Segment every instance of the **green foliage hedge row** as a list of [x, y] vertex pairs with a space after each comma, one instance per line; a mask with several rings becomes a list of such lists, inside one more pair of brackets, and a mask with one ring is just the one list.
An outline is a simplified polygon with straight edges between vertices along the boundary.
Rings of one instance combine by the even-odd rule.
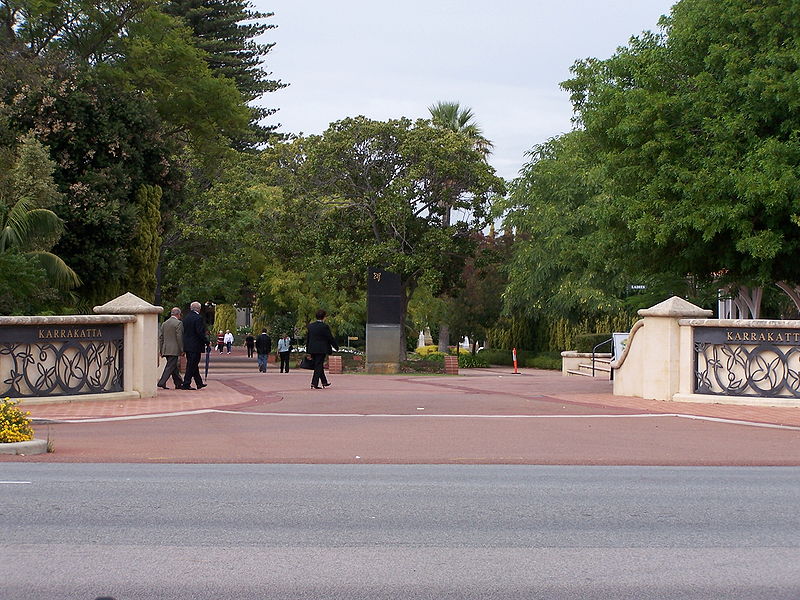
[[[593, 333], [591, 334], [584, 334], [575, 336], [575, 351], [580, 352], [592, 352], [594, 347], [603, 342], [609, 341], [612, 337], [612, 333]], [[598, 348], [597, 352], [611, 352], [612, 345], [609, 343]]]
[[574, 350], [583, 352], [590, 351], [594, 345], [604, 339], [600, 339], [589, 346], [588, 350], [582, 350], [589, 342], [580, 343], [578, 338], [597, 335], [609, 339], [612, 335], [604, 333], [596, 334], [592, 332], [621, 331], [628, 331], [637, 318], [621, 313], [613, 316], [603, 315], [574, 322], [564, 319], [526, 318], [516, 318], [500, 320], [496, 326], [487, 332], [487, 339], [493, 348], [511, 348], [516, 347], [519, 353], [523, 351], [555, 351]]
[[526, 358], [524, 362], [524, 367], [551, 370], [562, 370], [562, 360], [559, 352], [542, 352], [531, 358]]
[[[518, 351], [517, 350], [517, 357], [518, 366], [533, 368], [561, 370], [561, 359], [560, 352], [555, 351], [543, 352]], [[513, 356], [511, 350], [497, 349], [488, 349], [480, 352], [478, 355], [489, 364], [509, 366], [513, 366]]]
[[482, 356], [482, 352], [474, 355], [470, 354], [459, 354], [458, 360], [459, 368], [481, 368], [490, 367], [489, 362]]

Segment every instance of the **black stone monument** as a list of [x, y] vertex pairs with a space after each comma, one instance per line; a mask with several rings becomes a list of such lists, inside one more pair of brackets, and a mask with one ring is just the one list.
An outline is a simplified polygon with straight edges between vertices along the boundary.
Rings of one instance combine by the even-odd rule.
[[366, 363], [367, 373], [397, 373], [399, 369], [401, 344], [402, 290], [400, 276], [377, 267], [371, 267], [368, 272], [367, 302], [366, 353]]

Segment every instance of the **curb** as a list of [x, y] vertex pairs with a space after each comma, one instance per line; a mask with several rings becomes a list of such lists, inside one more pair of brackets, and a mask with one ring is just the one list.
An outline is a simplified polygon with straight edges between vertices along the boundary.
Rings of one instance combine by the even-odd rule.
[[22, 455], [21, 456], [47, 453], [47, 440], [35, 439], [29, 441], [9, 443], [0, 443], [0, 454]]

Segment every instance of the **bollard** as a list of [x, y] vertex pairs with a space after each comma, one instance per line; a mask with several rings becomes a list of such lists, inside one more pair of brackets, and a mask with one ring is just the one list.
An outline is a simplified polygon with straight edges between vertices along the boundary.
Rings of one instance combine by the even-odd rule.
[[328, 361], [328, 369], [330, 374], [342, 374], [342, 356], [329, 356]]
[[516, 349], [517, 348], [513, 348], [512, 351], [512, 356], [513, 360], [514, 370], [513, 374], [520, 374], [518, 370], [517, 356]]

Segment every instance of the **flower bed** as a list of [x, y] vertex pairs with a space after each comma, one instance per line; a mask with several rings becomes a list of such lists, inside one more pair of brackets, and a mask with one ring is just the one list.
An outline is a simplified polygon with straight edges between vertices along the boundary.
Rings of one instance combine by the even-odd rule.
[[33, 439], [34, 433], [29, 416], [30, 412], [24, 412], [17, 407], [18, 401], [13, 401], [6, 397], [0, 403], [0, 443], [6, 443], [25, 442]]

